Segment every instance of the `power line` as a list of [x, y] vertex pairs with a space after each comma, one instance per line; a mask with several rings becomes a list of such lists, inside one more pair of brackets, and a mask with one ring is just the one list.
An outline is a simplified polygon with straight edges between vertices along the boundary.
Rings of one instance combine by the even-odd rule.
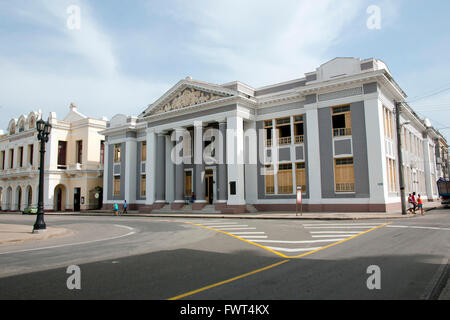
[[448, 87], [446, 88], [441, 90], [435, 93], [424, 96], [408, 102], [408, 103], [412, 103], [416, 101], [423, 100], [423, 99], [438, 95], [442, 93], [450, 90], [450, 87]]

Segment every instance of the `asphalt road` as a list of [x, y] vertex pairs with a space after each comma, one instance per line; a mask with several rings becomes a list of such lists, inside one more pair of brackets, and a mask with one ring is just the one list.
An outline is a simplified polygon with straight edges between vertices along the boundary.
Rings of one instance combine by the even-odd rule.
[[[179, 299], [273, 300], [312, 299], [428, 299], [436, 297], [450, 253], [450, 210], [432, 210], [427, 216], [408, 219], [351, 221], [262, 220], [112, 217], [46, 216], [48, 226], [66, 227], [76, 232], [73, 236], [12, 245], [0, 246], [0, 299], [150, 299], [154, 300]], [[81, 290], [68, 290], [67, 281], [71, 275], [66, 272], [69, 265], [78, 265], [81, 271]], [[0, 223], [23, 224], [33, 225], [34, 216], [1, 215]], [[380, 289], [369, 290], [367, 283], [372, 274], [367, 272], [370, 266], [378, 266]]]

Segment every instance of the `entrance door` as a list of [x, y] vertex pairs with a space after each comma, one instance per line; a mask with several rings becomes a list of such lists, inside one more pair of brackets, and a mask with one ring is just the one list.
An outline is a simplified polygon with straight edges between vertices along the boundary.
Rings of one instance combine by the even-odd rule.
[[213, 171], [211, 170], [206, 170], [205, 175], [205, 186], [206, 190], [205, 191], [205, 199], [209, 204], [213, 204], [214, 199], [213, 194], [214, 196], [213, 183], [214, 185], [213, 176]]
[[81, 188], [75, 188], [74, 195], [74, 211], [76, 212], [80, 211], [81, 193]]
[[56, 191], [56, 211], [58, 212], [62, 211], [62, 190], [61, 188], [57, 188]]

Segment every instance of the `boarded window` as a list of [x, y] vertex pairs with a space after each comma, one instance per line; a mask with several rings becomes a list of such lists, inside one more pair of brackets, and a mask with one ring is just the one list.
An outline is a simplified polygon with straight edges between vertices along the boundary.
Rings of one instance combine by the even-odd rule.
[[115, 163], [119, 163], [121, 160], [121, 146], [120, 144], [116, 144], [114, 147], [114, 161]]
[[192, 194], [192, 171], [185, 171], [184, 174], [185, 184], [184, 193], [185, 197], [190, 197]]
[[275, 193], [275, 189], [274, 184], [275, 186], [274, 176], [273, 167], [269, 166], [266, 166], [265, 169], [265, 186], [266, 194], [273, 194]]
[[146, 195], [146, 175], [141, 175], [140, 186], [140, 195], [143, 197], [147, 196]]
[[296, 186], [301, 186], [302, 188], [302, 192], [306, 192], [306, 174], [305, 163], [303, 162], [301, 163], [297, 163], [296, 166]]
[[280, 164], [278, 173], [277, 178], [278, 190], [278, 194], [292, 194], [293, 192], [293, 187], [292, 164]]
[[119, 196], [120, 194], [120, 176], [114, 176], [114, 180], [113, 191], [114, 196]]
[[147, 150], [147, 146], [145, 140], [143, 143], [142, 141], [141, 150], [141, 161], [144, 162], [146, 161]]
[[335, 159], [335, 192], [354, 192], [354, 169], [353, 158], [343, 158], [341, 159]]

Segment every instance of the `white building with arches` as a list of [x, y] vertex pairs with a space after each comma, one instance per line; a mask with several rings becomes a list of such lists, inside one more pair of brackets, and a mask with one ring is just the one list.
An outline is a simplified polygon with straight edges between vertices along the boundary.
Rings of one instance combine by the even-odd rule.
[[[106, 128], [106, 119], [92, 119], [80, 113], [72, 103], [69, 112], [62, 120], [57, 119], [56, 114], [52, 111], [48, 119], [52, 126], [52, 130], [46, 145], [45, 164], [44, 207], [45, 211], [76, 211], [100, 208], [102, 200], [103, 146], [104, 137], [98, 132]], [[29, 206], [37, 206], [38, 201], [40, 148], [40, 143], [37, 138], [36, 121], [44, 117], [40, 110], [10, 120], [7, 130], [4, 134], [0, 134], [0, 203], [2, 211], [22, 211]]]

